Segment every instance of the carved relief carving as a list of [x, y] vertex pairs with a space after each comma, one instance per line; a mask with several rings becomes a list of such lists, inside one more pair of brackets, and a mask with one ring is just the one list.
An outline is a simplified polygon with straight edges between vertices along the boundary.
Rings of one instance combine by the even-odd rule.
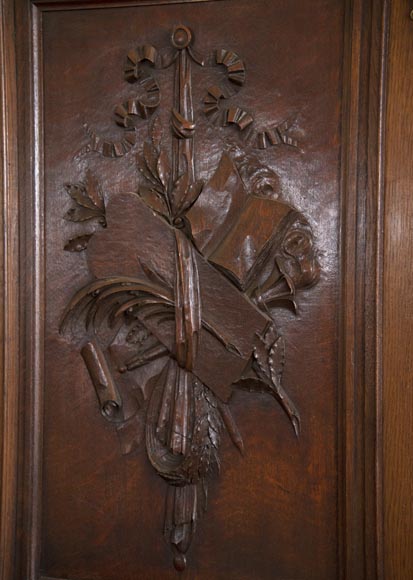
[[[78, 223], [93, 221], [106, 228], [105, 205], [102, 193], [99, 188], [99, 184], [89, 170], [83, 183], [66, 184], [65, 188], [68, 194], [76, 204], [69, 210], [65, 216], [65, 220]], [[93, 233], [89, 233], [81, 235], [69, 240], [64, 249], [71, 252], [79, 252], [85, 250]]]
[[[181, 24], [172, 33], [172, 48], [160, 51], [148, 44], [128, 53], [125, 79], [138, 84], [142, 95], [115, 108], [116, 121], [128, 134], [118, 143], [103, 141], [93, 133], [88, 148], [105, 156], [121, 157], [135, 145], [134, 118], [149, 121], [149, 139], [143, 144], [136, 158], [141, 181], [137, 192], [115, 195], [106, 206], [91, 173], [83, 183], [66, 186], [76, 205], [66, 217], [75, 222], [94, 219], [105, 228], [69, 241], [66, 251], [85, 250], [93, 281], [74, 295], [63, 316], [61, 330], [82, 341], [81, 353], [93, 384], [102, 416], [116, 427], [124, 454], [144, 443], [150, 463], [167, 484], [164, 534], [173, 551], [175, 568], [182, 571], [198, 521], [206, 507], [208, 478], [220, 469], [219, 449], [222, 433], [226, 431], [239, 451], [243, 453], [243, 440], [228, 403], [234, 389], [268, 393], [281, 404], [298, 436], [300, 428], [299, 412], [281, 384], [286, 347], [273, 318], [275, 308], [288, 305], [295, 310], [298, 291], [316, 284], [320, 271], [311, 228], [302, 214], [278, 198], [280, 188], [277, 175], [240, 146], [224, 150], [215, 172], [204, 181], [197, 176], [195, 141], [197, 122], [193, 101], [191, 67], [196, 66], [225, 66], [228, 86], [208, 88], [203, 112], [220, 126], [236, 125], [253, 148], [260, 149], [275, 145], [297, 145], [288, 135], [289, 123], [256, 130], [253, 115], [236, 106], [225, 107], [225, 100], [236, 94], [246, 81], [245, 62], [234, 52], [219, 49], [212, 60], [201, 56], [194, 50], [192, 31]], [[170, 152], [163, 137], [167, 129], [154, 114], [160, 103], [160, 87], [154, 75], [157, 69], [175, 66], [174, 102], [170, 110]], [[154, 73], [141, 68], [145, 62]]]

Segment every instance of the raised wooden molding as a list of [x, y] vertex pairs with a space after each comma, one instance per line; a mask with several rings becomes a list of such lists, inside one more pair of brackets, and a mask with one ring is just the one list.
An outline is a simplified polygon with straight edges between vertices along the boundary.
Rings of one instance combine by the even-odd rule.
[[[42, 576], [38, 579], [41, 580], [72, 580], [69, 578], [64, 578], [50, 577]], [[83, 579], [86, 580], [88, 579]]]
[[237, 0], [34, 0], [33, 4], [37, 6], [43, 11], [67, 10], [86, 9], [117, 8], [135, 6], [154, 6], [159, 5], [182, 4], [220, 2], [226, 2], [230, 1], [235, 3]]
[[383, 372], [384, 512], [385, 516], [384, 539], [385, 578], [399, 580], [411, 578], [413, 571], [413, 397], [412, 379], [413, 375], [413, 312], [410, 297], [413, 280], [413, 270], [411, 266], [405, 267], [405, 260], [413, 251], [412, 223], [413, 219], [413, 170], [412, 157], [413, 135], [413, 113], [411, 96], [413, 89], [413, 75], [405, 74], [413, 60], [413, 22], [408, 14], [413, 4], [402, 2], [391, 2], [388, 72], [388, 95], [386, 111], [386, 179], [384, 239], [383, 332]]
[[[343, 578], [383, 579], [382, 432], [382, 319], [381, 315], [383, 220], [383, 147], [384, 131], [383, 110], [385, 102], [388, 20], [389, 4], [387, 0], [367, 3], [362, 1], [353, 2], [353, 8], [348, 14], [347, 26], [353, 31], [348, 36], [348, 55], [345, 59], [348, 66], [344, 80], [345, 124], [345, 140], [343, 148], [343, 227], [342, 238], [343, 260], [342, 295], [343, 306], [341, 323], [342, 341], [341, 365], [343, 392], [341, 413], [342, 437], [342, 461], [346, 482], [341, 491], [340, 504], [342, 511], [342, 562], [341, 567]], [[360, 500], [364, 506], [360, 511]], [[361, 454], [356, 458], [356, 450]]]
[[15, 541], [18, 453], [19, 445], [18, 432], [20, 369], [20, 350], [19, 265], [19, 216], [18, 154], [16, 55], [14, 40], [14, 3], [6, 0], [0, 3], [0, 52], [1, 90], [0, 97], [1, 161], [0, 170], [1, 192], [1, 247], [0, 251], [2, 294], [0, 322], [0, 340], [2, 347], [0, 356], [1, 374], [0, 397], [0, 446], [1, 492], [0, 515], [0, 577], [5, 580], [11, 579], [13, 575], [15, 552], [14, 554]]

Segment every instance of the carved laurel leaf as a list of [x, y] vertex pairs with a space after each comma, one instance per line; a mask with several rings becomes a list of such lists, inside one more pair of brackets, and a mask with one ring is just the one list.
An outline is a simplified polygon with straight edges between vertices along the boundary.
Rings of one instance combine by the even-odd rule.
[[152, 174], [148, 168], [145, 159], [143, 155], [138, 155], [137, 158], [137, 166], [139, 171], [146, 181], [150, 182], [154, 187], [159, 187], [159, 185], [158, 181]]
[[159, 148], [162, 140], [163, 134], [163, 129], [161, 121], [159, 116], [158, 116], [153, 119], [153, 120], [150, 127], [150, 134], [152, 143], [155, 148]]
[[69, 242], [64, 246], [64, 250], [66, 251], [73, 252], [79, 252], [84, 251], [87, 247], [89, 241], [93, 234], [87, 234], [69, 240]]
[[95, 207], [103, 211], [105, 210], [105, 206], [103, 196], [98, 181], [88, 169], [86, 176], [86, 191], [89, 198]]
[[182, 206], [182, 202], [186, 196], [189, 185], [189, 176], [188, 171], [179, 177], [176, 181], [173, 188], [171, 196], [171, 200], [176, 214], [179, 214], [181, 206]]
[[172, 193], [172, 200], [175, 216], [182, 216], [196, 201], [202, 191], [203, 181], [201, 180], [189, 184], [189, 174], [186, 172], [178, 178], [174, 185]]
[[166, 151], [162, 149], [159, 156], [157, 164], [157, 170], [159, 178], [163, 186], [167, 189], [171, 167], [169, 157]]
[[66, 184], [65, 187], [67, 192], [74, 201], [81, 206], [93, 210], [97, 210], [104, 212], [105, 207], [103, 197], [97, 181], [90, 171], [87, 171], [85, 183]]
[[139, 194], [143, 201], [151, 208], [158, 213], [166, 216], [168, 212], [166, 204], [162, 196], [153, 188], [142, 185], [139, 188]]
[[102, 211], [97, 209], [90, 209], [86, 207], [79, 205], [75, 207], [68, 210], [64, 217], [68, 221], [77, 222], [81, 222], [89, 220], [96, 218], [104, 218]]
[[151, 143], [145, 142], [143, 147], [144, 159], [147, 167], [150, 173], [155, 180], [159, 182], [158, 169], [158, 154], [156, 149]]
[[181, 201], [180, 214], [184, 213], [195, 203], [199, 196], [202, 190], [203, 184], [203, 180], [198, 180], [198, 181], [191, 183], [185, 195]]
[[92, 209], [96, 209], [96, 207], [92, 200], [88, 196], [85, 185], [81, 183], [71, 184], [67, 183], [65, 186], [66, 191], [70, 196], [77, 204], [86, 208]]

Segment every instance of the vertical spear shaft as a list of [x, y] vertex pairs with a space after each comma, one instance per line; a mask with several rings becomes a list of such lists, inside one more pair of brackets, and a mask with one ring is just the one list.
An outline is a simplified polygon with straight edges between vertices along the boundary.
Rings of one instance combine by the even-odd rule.
[[[180, 25], [175, 28], [172, 37], [172, 42], [178, 50], [178, 55], [175, 76], [175, 106], [172, 111], [173, 143], [173, 150], [172, 171], [174, 181], [186, 172], [188, 179], [186, 184], [195, 182], [194, 152], [194, 143], [193, 139], [195, 128], [192, 95], [191, 72], [191, 50], [189, 46], [192, 39], [192, 33], [187, 27]], [[187, 370], [192, 371], [197, 352], [198, 339], [200, 327], [200, 304], [198, 271], [192, 245], [186, 236], [176, 229], [177, 275], [175, 289], [175, 303], [176, 350], [178, 364]]]
[[173, 143], [173, 150], [172, 175], [174, 183], [183, 173], [188, 172], [189, 179], [189, 183], [195, 182], [194, 145], [193, 139], [195, 130], [192, 91], [191, 66], [191, 59], [187, 50], [192, 40], [192, 33], [187, 27], [180, 25], [174, 29], [172, 37], [172, 42], [179, 52], [176, 64], [174, 95], [174, 107], [172, 111]]

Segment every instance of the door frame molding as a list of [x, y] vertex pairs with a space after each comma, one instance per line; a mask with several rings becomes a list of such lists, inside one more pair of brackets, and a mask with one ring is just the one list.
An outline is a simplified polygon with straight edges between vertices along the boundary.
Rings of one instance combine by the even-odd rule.
[[340, 451], [344, 482], [340, 489], [339, 503], [341, 510], [341, 540], [340, 577], [344, 579], [383, 579], [382, 416], [382, 321], [384, 154], [387, 54], [390, 0], [370, 1], [354, 0], [348, 3], [344, 80], [344, 144], [342, 152], [342, 200], [341, 241], [342, 271], [340, 336], [341, 410]]
[[16, 528], [16, 507], [19, 442], [18, 421], [21, 366], [19, 362], [20, 357], [19, 258], [19, 225], [18, 164], [17, 95], [16, 60], [14, 37], [14, 4], [4, 0], [0, 4], [0, 60], [1, 82], [0, 99], [1, 115], [0, 119], [1, 139], [0, 149], [1, 153], [0, 175], [1, 183], [1, 246], [0, 250], [2, 299], [0, 309], [0, 335], [2, 347], [0, 355], [0, 364], [2, 378], [0, 388], [0, 467], [1, 471], [0, 520], [0, 578], [7, 579], [12, 578], [14, 563], [13, 550]]
[[[43, 0], [0, 0], [1, 131], [2, 241], [0, 253], [3, 299], [0, 312], [0, 331], [3, 347], [0, 356], [2, 375], [0, 390], [1, 475], [0, 580], [39, 580], [41, 493], [44, 294], [43, 289], [43, 240], [41, 27], [43, 11], [193, 2], [228, 1], [236, 0]], [[339, 579], [344, 580], [383, 579], [382, 438], [382, 345], [383, 181], [384, 122], [389, 0], [344, 0], [346, 7], [344, 30], [342, 134], [341, 227], [341, 280], [339, 334], [340, 373], [339, 378], [338, 464], [339, 490]], [[18, 105], [24, 95], [25, 107]]]

